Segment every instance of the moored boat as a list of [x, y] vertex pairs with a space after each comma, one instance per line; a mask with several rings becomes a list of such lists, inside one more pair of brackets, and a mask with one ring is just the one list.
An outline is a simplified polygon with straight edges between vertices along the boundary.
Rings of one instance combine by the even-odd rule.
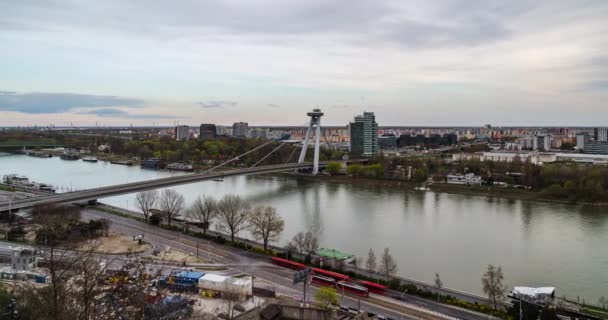
[[98, 160], [96, 157], [88, 156], [87, 156], [82, 158], [82, 161], [87, 162], [98, 162]]
[[63, 160], [69, 160], [71, 161], [80, 159], [79, 155], [76, 154], [66, 153], [67, 154], [63, 154], [59, 157]]

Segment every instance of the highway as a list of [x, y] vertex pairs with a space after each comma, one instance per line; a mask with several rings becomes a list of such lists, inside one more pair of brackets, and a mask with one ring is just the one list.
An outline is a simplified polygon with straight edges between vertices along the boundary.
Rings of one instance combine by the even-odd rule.
[[[265, 287], [270, 287], [280, 294], [300, 299], [302, 295], [302, 285], [292, 286], [292, 279], [293, 271], [273, 264], [266, 257], [238, 249], [185, 235], [178, 232], [167, 230], [149, 225], [136, 220], [96, 210], [92, 208], [84, 209], [82, 215], [83, 220], [105, 218], [112, 221], [111, 230], [130, 236], [143, 234], [145, 240], [151, 243], [158, 249], [173, 248], [189, 253], [196, 254], [197, 244], [200, 252], [199, 256], [230, 268], [235, 273], [247, 273], [255, 276], [257, 285], [263, 283]], [[342, 304], [356, 309], [359, 302], [362, 310], [384, 315], [397, 319], [467, 319], [480, 320], [489, 319], [488, 316], [441, 304], [411, 295], [403, 294], [399, 301], [380, 296], [373, 295], [369, 298], [358, 299], [356, 296], [344, 295]], [[315, 285], [310, 290], [308, 297], [314, 296]]]
[[[6, 202], [0, 203], [0, 212], [12, 210], [32, 208], [38, 205], [84, 202], [101, 198], [142, 191], [144, 190], [155, 189], [227, 177], [231, 176], [259, 174], [289, 171], [312, 168], [312, 163], [296, 163], [261, 166], [250, 168], [235, 169], [217, 172], [198, 173], [157, 179], [123, 184], [77, 191], [27, 199], [18, 200], [10, 203]], [[321, 167], [326, 163], [320, 163]]]

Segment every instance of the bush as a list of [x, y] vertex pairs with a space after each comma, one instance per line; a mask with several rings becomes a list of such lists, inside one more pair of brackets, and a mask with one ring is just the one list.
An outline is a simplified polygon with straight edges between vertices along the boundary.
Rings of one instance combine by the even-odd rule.
[[327, 164], [326, 169], [330, 175], [335, 176], [333, 175], [338, 175], [342, 169], [342, 165], [338, 162], [334, 161], [332, 161]]

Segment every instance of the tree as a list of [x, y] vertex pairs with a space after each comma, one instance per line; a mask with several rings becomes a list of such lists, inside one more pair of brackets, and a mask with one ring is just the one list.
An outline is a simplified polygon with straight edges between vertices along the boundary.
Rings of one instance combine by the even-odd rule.
[[310, 231], [304, 232], [298, 232], [292, 239], [288, 246], [298, 252], [300, 256], [306, 259], [306, 260], [310, 260], [312, 254], [314, 254], [318, 249], [318, 238]]
[[492, 302], [494, 309], [497, 309], [498, 303], [504, 299], [505, 288], [503, 284], [504, 277], [501, 266], [496, 267], [490, 264], [487, 268], [486, 272], [482, 275], [482, 287], [483, 291], [487, 294], [490, 301]]
[[363, 258], [355, 256], [352, 262], [355, 271], [360, 267], [363, 265]]
[[189, 211], [189, 215], [196, 219], [200, 222], [202, 228], [205, 235], [211, 224], [211, 220], [217, 216], [218, 210], [218, 204], [216, 200], [211, 197], [203, 197], [197, 197]]
[[358, 164], [354, 164], [347, 166], [347, 173], [352, 176], [354, 177], [358, 177], [360, 174], [362, 170], [362, 166]]
[[380, 265], [379, 268], [379, 272], [386, 276], [388, 281], [390, 280], [390, 276], [396, 273], [398, 269], [398, 267], [391, 253], [390, 254], [389, 247], [385, 248], [381, 257]]
[[235, 243], [235, 235], [241, 230], [245, 223], [250, 212], [250, 205], [237, 195], [226, 195], [218, 204], [218, 217], [222, 224], [229, 230], [232, 242]]
[[155, 190], [148, 190], [146, 191], [140, 192], [136, 194], [136, 202], [137, 206], [142, 212], [145, 218], [147, 223], [151, 214], [151, 209], [153, 209], [158, 199], [158, 192]]
[[[439, 273], [435, 273], [435, 277], [434, 281], [435, 285], [439, 291], [440, 290], [443, 288], [443, 283], [440, 277]], [[437, 297], [439, 301], [439, 292], [438, 290]]]
[[330, 305], [337, 305], [338, 303], [338, 299], [337, 294], [335, 289], [331, 287], [321, 287], [316, 291], [314, 296], [317, 303], [318, 303], [324, 308], [329, 308]]
[[342, 169], [342, 165], [338, 162], [336, 161], [332, 161], [327, 164], [326, 169], [330, 175], [335, 176], [333, 175], [338, 175]]
[[268, 241], [274, 241], [279, 237], [283, 230], [285, 225], [284, 221], [277, 213], [275, 208], [268, 206], [260, 206], [255, 208], [254, 208], [248, 220], [250, 225], [251, 231], [254, 237], [263, 241], [264, 250], [267, 250]]
[[185, 201], [183, 196], [172, 189], [164, 189], [161, 195], [160, 202], [160, 207], [163, 214], [164, 214], [168, 221], [169, 227], [173, 217], [181, 212], [183, 208]]
[[366, 268], [369, 270], [367, 271], [373, 272], [376, 270], [377, 266], [375, 253], [374, 253], [373, 249], [370, 248], [368, 252], [368, 256], [366, 262]]

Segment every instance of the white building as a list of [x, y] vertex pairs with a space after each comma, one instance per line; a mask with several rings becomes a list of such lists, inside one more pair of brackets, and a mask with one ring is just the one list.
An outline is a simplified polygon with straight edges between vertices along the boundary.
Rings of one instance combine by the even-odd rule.
[[475, 174], [471, 173], [466, 173], [468, 174], [460, 175], [447, 175], [447, 183], [450, 184], [454, 184], [472, 186], [479, 186], [482, 184], [482, 180], [480, 176], [476, 176]]
[[522, 151], [520, 152], [484, 152], [480, 158], [481, 161], [507, 162], [512, 162], [516, 159], [519, 159], [519, 161], [524, 162], [538, 163], [538, 152], [530, 152]]
[[534, 137], [533, 146], [533, 150], [546, 151], [550, 150], [551, 146], [551, 136], [549, 135], [537, 135]]
[[0, 257], [6, 258], [10, 256], [10, 266], [12, 270], [21, 271], [30, 271], [37, 267], [36, 262], [36, 250], [32, 248], [27, 247], [13, 246], [4, 246], [4, 245], [0, 247]]
[[585, 146], [589, 139], [589, 136], [586, 134], [578, 134], [576, 137], [576, 145], [577, 149], [582, 150], [584, 150]]
[[179, 126], [176, 126], [175, 129], [175, 137], [177, 141], [185, 141], [189, 140], [190, 137], [189, 126], [183, 125]]
[[248, 127], [248, 123], [242, 122], [236, 122], [238, 123], [234, 123], [233, 126], [232, 135], [235, 137], [247, 137], [248, 135], [249, 128]]

